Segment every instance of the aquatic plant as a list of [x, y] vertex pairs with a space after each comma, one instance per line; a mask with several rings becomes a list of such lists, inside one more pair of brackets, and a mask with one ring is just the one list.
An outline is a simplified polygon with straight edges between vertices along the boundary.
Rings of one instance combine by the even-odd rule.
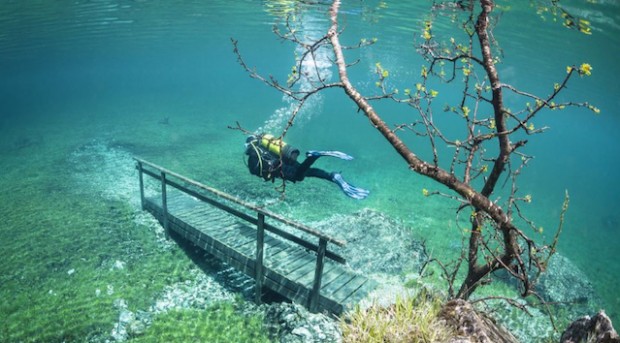
[[[149, 308], [169, 283], [185, 281], [192, 278], [192, 271], [196, 268], [180, 249], [162, 249], [149, 227], [135, 223], [131, 216], [135, 214], [135, 209], [123, 201], [103, 201], [99, 198], [81, 195], [81, 201], [75, 201], [64, 193], [52, 193], [44, 197], [31, 197], [27, 194], [14, 194], [15, 202], [6, 205], [8, 211], [13, 207], [29, 213], [40, 213], [28, 221], [33, 229], [19, 231], [10, 225], [3, 228], [3, 233], [15, 232], [12, 239], [22, 243], [5, 246], [6, 257], [0, 261], [0, 269], [5, 276], [0, 291], [0, 297], [5, 300], [0, 303], [0, 342], [41, 342], [104, 341], [109, 338], [113, 325], [119, 318], [119, 304], [125, 304], [129, 311], [143, 311]], [[35, 260], [42, 263], [23, 263]], [[42, 227], [37, 221], [45, 223]]]
[[[285, 136], [301, 108], [311, 96], [332, 88], [340, 88], [403, 159], [409, 169], [447, 188], [453, 192], [421, 190], [424, 196], [442, 196], [458, 202], [457, 223], [462, 222], [458, 215], [468, 208], [467, 228], [461, 230], [467, 237], [460, 257], [448, 264], [438, 262], [448, 283], [448, 297], [467, 299], [482, 285], [489, 284], [492, 272], [504, 270], [519, 283], [520, 292], [523, 297], [534, 296], [544, 302], [535, 289], [536, 280], [546, 269], [550, 258], [555, 252], [569, 202], [568, 191], [562, 204], [558, 227], [551, 242], [538, 243], [541, 228], [526, 216], [521, 206], [532, 202], [532, 195], [520, 195], [518, 184], [519, 177], [534, 157], [523, 151], [528, 142], [524, 137], [543, 133], [549, 128], [533, 123], [543, 111], [577, 107], [587, 108], [596, 113], [601, 112], [589, 103], [560, 100], [559, 96], [574, 75], [589, 76], [594, 68], [588, 63], [566, 67], [567, 73], [542, 96], [529, 93], [504, 82], [498, 69], [503, 53], [492, 32], [499, 21], [498, 6], [493, 0], [447, 2], [433, 5], [419, 36], [422, 40], [415, 43], [426, 64], [421, 67], [420, 77], [414, 88], [406, 87], [403, 95], [388, 82], [393, 75], [379, 62], [375, 63], [375, 94], [363, 94], [349, 79], [348, 71], [358, 62], [346, 61], [343, 49], [362, 48], [378, 41], [363, 40], [353, 46], [343, 47], [340, 40], [340, 0], [334, 0], [329, 9], [331, 25], [326, 34], [310, 43], [301, 41], [288, 21], [284, 30], [274, 30], [279, 37], [305, 49], [300, 61], [313, 58], [318, 49], [331, 48], [339, 77], [338, 82], [320, 79], [301, 89], [292, 87], [304, 77], [299, 72], [289, 75], [288, 83], [280, 83], [273, 77], [263, 77], [247, 65], [233, 39], [234, 50], [242, 67], [253, 77], [287, 95], [296, 105], [281, 136]], [[375, 107], [371, 106], [372, 101], [392, 101], [410, 108], [413, 115], [406, 123], [389, 126]], [[564, 19], [564, 25], [587, 34], [591, 33], [588, 22], [572, 16], [560, 7], [559, 0], [545, 6], [538, 2], [539, 15], [546, 11]], [[440, 118], [434, 113], [440, 92], [430, 87], [440, 82], [454, 87], [458, 96], [447, 99], [444, 109], [451, 119]], [[516, 111], [508, 108], [504, 101], [507, 96], [519, 98], [526, 104]], [[403, 136], [409, 134], [419, 136], [427, 145], [408, 146]], [[455, 26], [454, 36], [442, 38], [443, 31], [434, 29]], [[462, 125], [462, 129], [456, 134], [452, 129], [455, 123]], [[431, 158], [423, 157], [423, 148], [431, 151]]]
[[260, 316], [249, 316], [237, 313], [233, 303], [224, 303], [205, 310], [179, 310], [167, 312], [156, 317], [150, 327], [141, 335], [130, 340], [130, 342], [207, 342], [244, 342], [256, 343], [269, 341]]
[[454, 335], [451, 328], [445, 325], [438, 317], [441, 307], [441, 300], [430, 296], [424, 290], [415, 295], [399, 297], [394, 304], [384, 307], [376, 304], [364, 309], [359, 306], [342, 318], [341, 325], [343, 336], [343, 342], [444, 342]]

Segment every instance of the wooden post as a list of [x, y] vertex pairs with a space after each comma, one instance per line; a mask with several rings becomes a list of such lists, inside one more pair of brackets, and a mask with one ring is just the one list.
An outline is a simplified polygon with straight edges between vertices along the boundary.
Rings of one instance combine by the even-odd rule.
[[142, 162], [138, 162], [137, 164], [137, 168], [139, 172], [139, 183], [140, 191], [141, 209], [144, 210], [145, 208], [144, 188]]
[[169, 232], [168, 213], [167, 202], [166, 181], [166, 174], [162, 170], [161, 175], [162, 200], [163, 220], [163, 224], [165, 232], [165, 238], [169, 238], [170, 233]]
[[315, 269], [315, 273], [313, 286], [309, 301], [309, 305], [308, 307], [311, 312], [318, 312], [319, 299], [321, 286], [325, 253], [326, 255], [327, 240], [324, 238], [320, 238], [319, 243], [317, 254], [317, 259]]
[[257, 230], [256, 260], [255, 267], [255, 277], [256, 281], [255, 292], [255, 300], [257, 304], [260, 304], [262, 300], [262, 292], [264, 273], [263, 265], [264, 245], [264, 225], [265, 217], [263, 213], [258, 213]]

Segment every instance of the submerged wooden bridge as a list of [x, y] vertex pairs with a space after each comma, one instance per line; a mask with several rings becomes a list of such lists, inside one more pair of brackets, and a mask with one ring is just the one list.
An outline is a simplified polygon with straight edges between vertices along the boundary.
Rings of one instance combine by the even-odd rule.
[[[161, 222], [168, 236], [172, 231], [190, 241], [198, 247], [254, 279], [256, 301], [260, 303], [265, 287], [316, 312], [328, 312], [339, 314], [362, 299], [376, 287], [376, 282], [354, 272], [346, 266], [346, 259], [329, 249], [327, 245], [345, 246], [345, 242], [283, 217], [245, 202], [233, 196], [207, 186], [147, 161], [136, 158], [139, 175], [142, 209], [151, 213]], [[155, 197], [145, 196], [145, 176], [151, 177], [161, 184], [161, 191]]]

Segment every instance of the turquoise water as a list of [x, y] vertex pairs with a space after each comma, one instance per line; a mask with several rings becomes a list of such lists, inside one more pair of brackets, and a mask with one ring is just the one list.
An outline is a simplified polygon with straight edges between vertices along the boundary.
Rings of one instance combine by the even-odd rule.
[[[143, 1], [56, 1], [52, 3], [29, 1], [3, 1], [0, 10], [0, 91], [1, 213], [0, 292], [2, 297], [0, 339], [8, 341], [95, 341], [110, 333], [125, 300], [133, 311], [147, 308], [171, 285], [196, 278], [197, 269], [181, 250], [162, 242], [153, 220], [139, 211], [137, 184], [131, 157], [136, 155], [251, 201], [276, 200], [279, 195], [271, 185], [249, 175], [243, 161], [243, 135], [226, 127], [238, 121], [249, 130], [282, 128], [290, 106], [279, 93], [250, 78], [237, 62], [229, 39], [236, 39], [246, 62], [264, 75], [271, 75], [284, 82], [295, 60], [295, 47], [274, 37], [271, 27], [291, 14], [308, 39], [319, 36], [327, 28], [326, 5], [303, 6], [294, 1], [179, 1], [163, 3]], [[614, 57], [620, 53], [620, 8], [614, 1], [591, 3], [572, 1], [567, 8], [590, 19], [594, 33], [590, 37], [567, 29], [549, 19], [543, 21], [530, 6], [511, 5], [503, 16], [494, 34], [505, 54], [499, 69], [502, 80], [532, 93], [545, 93], [565, 75], [567, 65], [592, 64], [592, 76], [572, 79], [563, 99], [590, 102], [602, 110], [600, 116], [579, 108], [544, 113], [536, 119], [537, 127], [550, 126], [548, 133], [531, 137], [525, 151], [536, 157], [521, 176], [520, 191], [534, 199], [527, 209], [528, 216], [545, 229], [543, 238], [550, 239], [557, 224], [565, 189], [569, 190], [571, 201], [558, 251], [590, 278], [604, 308], [617, 323], [620, 319], [620, 267], [616, 253], [620, 237], [618, 162], [620, 154], [616, 130], [620, 128], [618, 66]], [[409, 171], [406, 165], [340, 91], [328, 91], [310, 101], [286, 139], [302, 150], [331, 149], [346, 151], [357, 158], [350, 162], [322, 159], [319, 166], [342, 171], [347, 180], [372, 191], [365, 201], [348, 200], [335, 186], [314, 179], [288, 186], [286, 201], [274, 204], [274, 210], [307, 222], [370, 208], [403, 221], [417, 238], [425, 239], [436, 255], [449, 258], [461, 236], [454, 222], [455, 203], [422, 196], [422, 188], [437, 189], [431, 182]], [[375, 92], [373, 70], [377, 61], [390, 71], [389, 83], [400, 89], [416, 87], [423, 62], [414, 49], [413, 40], [418, 38], [429, 6], [423, 2], [371, 1], [343, 4], [343, 43], [354, 44], [361, 38], [378, 38], [378, 43], [359, 52], [347, 52], [347, 59], [360, 58], [360, 63], [351, 70], [353, 82], [364, 92]], [[390, 124], [402, 123], [409, 113], [404, 108], [386, 104], [376, 106]], [[327, 55], [322, 57], [321, 74], [335, 80]], [[438, 103], [449, 101], [458, 91], [441, 87]], [[517, 107], [520, 100], [509, 96], [507, 105]], [[407, 141], [415, 144], [420, 141], [408, 136]]]

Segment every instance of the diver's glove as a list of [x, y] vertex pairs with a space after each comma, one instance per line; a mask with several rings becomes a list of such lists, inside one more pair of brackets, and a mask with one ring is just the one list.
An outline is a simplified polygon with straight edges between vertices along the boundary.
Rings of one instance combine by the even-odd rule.
[[313, 156], [327, 156], [336, 157], [345, 160], [351, 160], [354, 158], [353, 157], [345, 153], [337, 151], [317, 151], [311, 150], [306, 153], [307, 158], [308, 157]]
[[369, 195], [369, 191], [361, 188], [356, 187], [346, 182], [342, 177], [341, 173], [332, 173], [332, 181], [338, 184], [344, 193], [348, 196], [352, 198], [361, 200], [365, 198]]

